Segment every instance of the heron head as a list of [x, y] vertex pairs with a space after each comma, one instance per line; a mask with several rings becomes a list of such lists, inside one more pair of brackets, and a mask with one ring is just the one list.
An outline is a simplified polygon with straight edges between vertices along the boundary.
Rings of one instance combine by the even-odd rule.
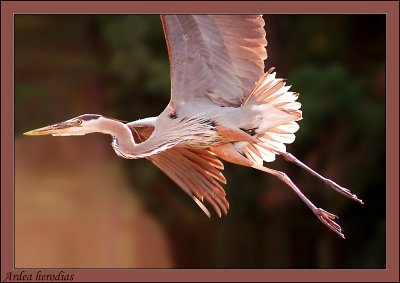
[[24, 133], [24, 135], [28, 135], [32, 136], [41, 135], [66, 136], [79, 136], [91, 133], [97, 132], [101, 132], [101, 128], [100, 126], [103, 116], [95, 114], [85, 114], [80, 116], [73, 118], [63, 122], [58, 123], [30, 131]]

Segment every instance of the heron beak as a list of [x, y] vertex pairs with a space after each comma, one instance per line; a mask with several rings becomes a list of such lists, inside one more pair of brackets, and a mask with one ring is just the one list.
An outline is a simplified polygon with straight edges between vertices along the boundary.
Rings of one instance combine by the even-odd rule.
[[59, 123], [52, 125], [33, 130], [23, 133], [23, 135], [33, 136], [44, 135], [51, 135], [49, 134], [56, 135], [63, 135], [65, 129], [72, 128], [70, 127], [76, 126], [75, 124], [66, 122], [61, 122], [63, 123]]

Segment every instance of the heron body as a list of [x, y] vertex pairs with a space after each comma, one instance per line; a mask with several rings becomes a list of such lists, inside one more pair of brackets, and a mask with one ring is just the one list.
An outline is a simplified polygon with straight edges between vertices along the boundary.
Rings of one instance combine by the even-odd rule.
[[264, 61], [267, 57], [264, 21], [261, 15], [161, 15], [161, 20], [165, 35], [170, 63], [171, 87], [171, 100], [160, 116], [147, 118], [128, 123], [95, 114], [85, 114], [69, 120], [25, 133], [27, 135], [45, 135], [49, 134], [61, 136], [81, 135], [98, 132], [111, 135], [113, 139], [112, 146], [118, 156], [131, 159], [146, 158], [156, 165], [189, 195], [207, 215], [212, 215], [204, 204], [205, 200], [221, 218], [222, 213], [227, 214], [229, 207], [222, 184], [226, 184], [226, 180], [221, 172], [223, 165], [219, 158], [228, 162], [254, 168], [278, 177], [294, 191], [323, 223], [343, 238], [340, 226], [335, 222], [336, 216], [317, 207], [307, 199], [294, 183], [284, 173], [265, 167], [263, 162], [270, 162], [275, 160], [276, 155], [281, 155], [285, 159], [298, 165], [323, 181], [334, 190], [352, 199], [363, 203], [353, 193], [320, 175], [287, 152], [285, 144], [292, 143], [299, 128], [297, 121], [302, 119], [301, 105], [297, 100], [298, 94], [291, 91], [285, 80], [277, 78], [273, 68], [264, 73]]

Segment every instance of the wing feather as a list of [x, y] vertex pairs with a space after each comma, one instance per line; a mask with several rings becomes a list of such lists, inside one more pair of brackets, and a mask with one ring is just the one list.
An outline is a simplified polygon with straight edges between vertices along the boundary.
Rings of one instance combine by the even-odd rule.
[[161, 19], [167, 44], [170, 63], [171, 87], [171, 105], [176, 112], [182, 105], [191, 101], [206, 100], [222, 106], [240, 106], [255, 86], [264, 73], [264, 61], [267, 57], [266, 47], [267, 43], [265, 38], [264, 21], [261, 15], [161, 15]]
[[[220, 218], [222, 213], [227, 214], [229, 208], [229, 204], [225, 197], [226, 193], [218, 182], [226, 184], [226, 179], [220, 170], [224, 168], [222, 162], [219, 160], [207, 150], [175, 147], [147, 158], [168, 176], [189, 195], [204, 212], [210, 217], [210, 213], [203, 203], [204, 199], [210, 204]], [[132, 131], [135, 140], [139, 140], [143, 141], [148, 139], [154, 129], [152, 126], [135, 126], [127, 124]]]

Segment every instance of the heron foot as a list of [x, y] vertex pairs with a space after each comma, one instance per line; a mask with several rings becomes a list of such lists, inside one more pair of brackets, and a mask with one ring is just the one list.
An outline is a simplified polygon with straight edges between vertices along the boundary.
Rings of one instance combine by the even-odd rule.
[[325, 179], [324, 182], [330, 187], [336, 191], [351, 199], [356, 201], [360, 203], [360, 204], [364, 204], [364, 202], [355, 195], [356, 194], [351, 193], [351, 191], [337, 184], [333, 181], [329, 179]]
[[319, 218], [320, 221], [337, 234], [344, 239], [345, 239], [344, 235], [341, 231], [341, 227], [333, 220], [339, 219], [339, 217], [320, 208], [315, 208], [313, 211], [315, 215]]

